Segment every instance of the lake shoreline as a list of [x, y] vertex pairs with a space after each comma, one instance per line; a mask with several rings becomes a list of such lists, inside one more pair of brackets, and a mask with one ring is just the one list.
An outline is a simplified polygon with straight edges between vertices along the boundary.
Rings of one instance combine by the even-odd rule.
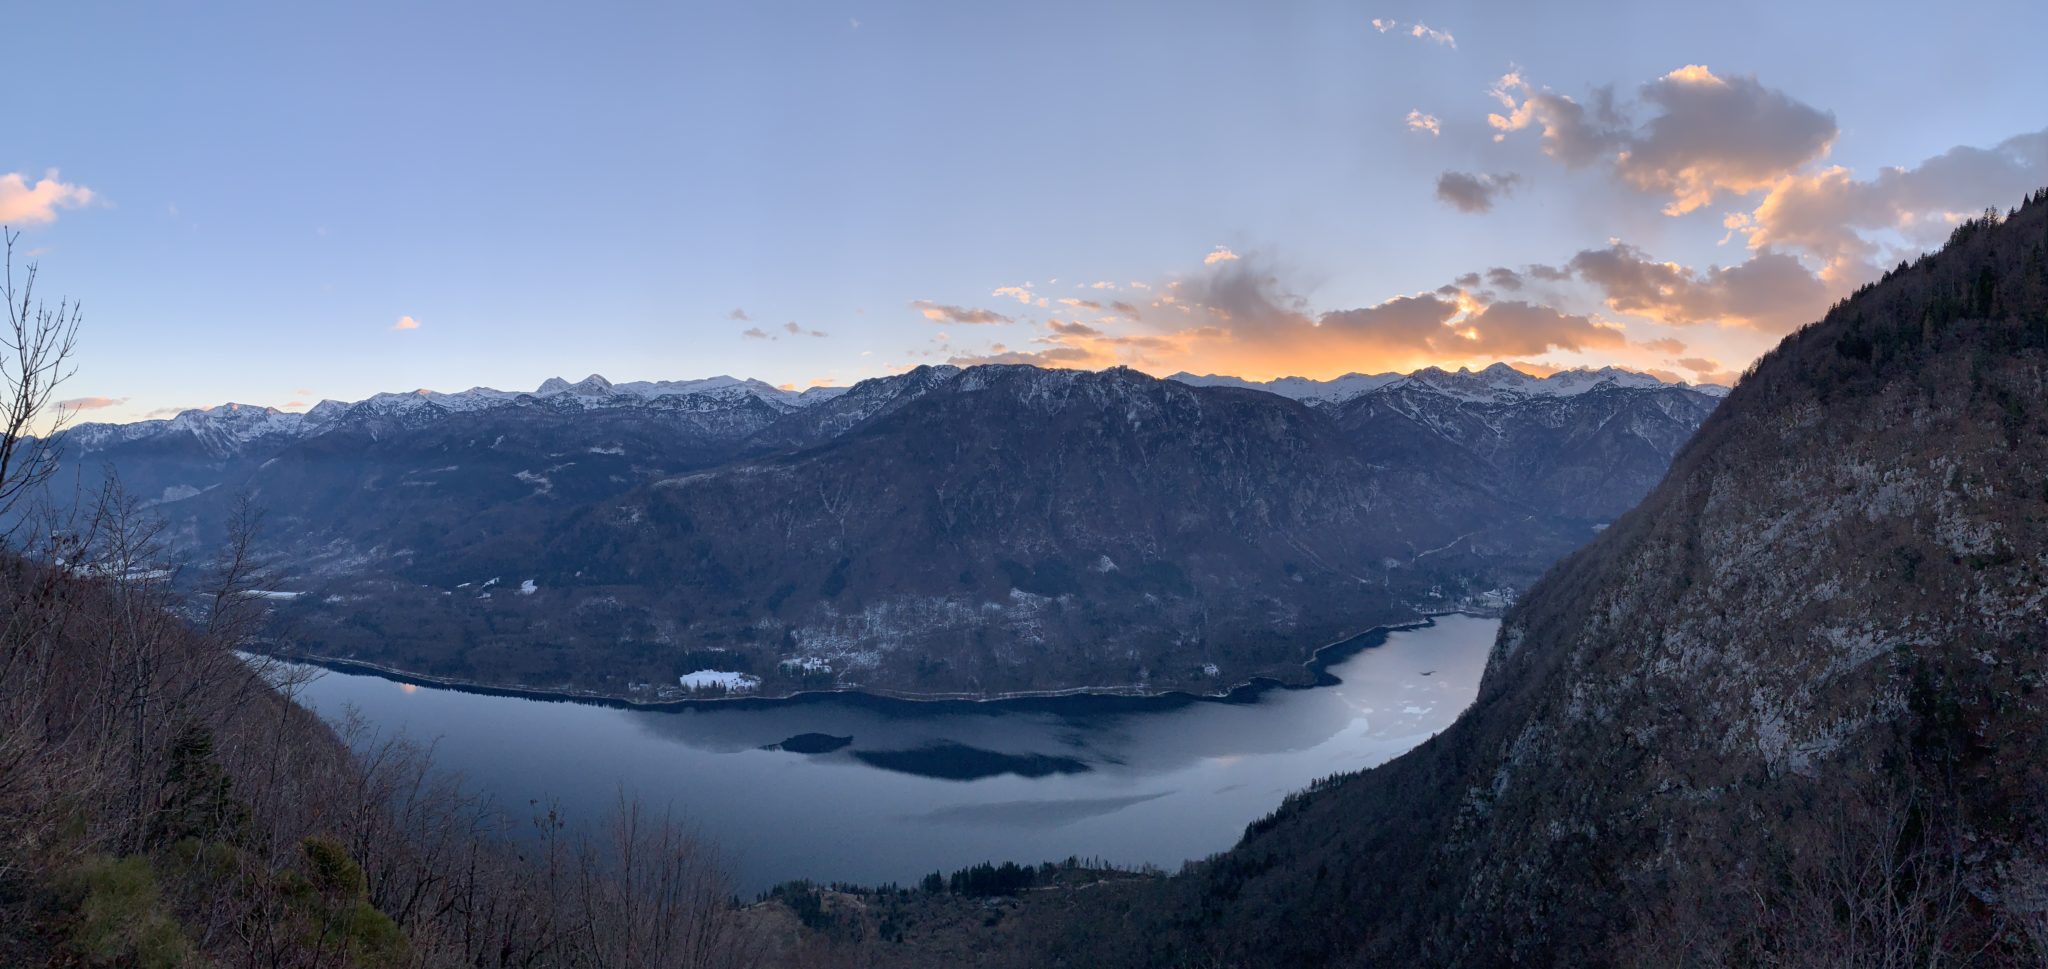
[[1497, 612], [1455, 609], [1421, 614], [1411, 621], [1381, 624], [1316, 648], [1301, 665], [1308, 682], [1297, 683], [1270, 676], [1253, 676], [1217, 693], [1196, 693], [1183, 690], [1145, 691], [1132, 687], [1076, 687], [1057, 690], [980, 694], [947, 693], [923, 694], [855, 687], [824, 690], [803, 690], [775, 696], [750, 695], [643, 700], [606, 693], [483, 683], [412, 672], [367, 661], [251, 649], [269, 658], [346, 674], [367, 675], [397, 683], [479, 695], [581, 704], [629, 710], [679, 712], [690, 709], [758, 709], [838, 701], [878, 706], [914, 705], [923, 709], [973, 710], [1066, 709], [1080, 703], [1101, 711], [1134, 711], [1171, 709], [1194, 703], [1250, 703], [1272, 690], [1304, 690], [1340, 683], [1328, 668], [1384, 642], [1390, 633], [1432, 627], [1437, 618], [1460, 615], [1478, 618], [1500, 618]]

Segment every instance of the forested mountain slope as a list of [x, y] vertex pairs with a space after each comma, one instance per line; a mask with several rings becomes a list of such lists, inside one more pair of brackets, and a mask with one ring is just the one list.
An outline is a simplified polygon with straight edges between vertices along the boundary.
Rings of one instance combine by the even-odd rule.
[[[238, 656], [233, 647], [260, 619], [267, 600], [249, 592], [264, 570], [235, 545], [202, 570], [220, 605], [193, 622], [172, 613], [173, 601], [155, 570], [134, 570], [132, 554], [150, 541], [132, 508], [113, 508], [98, 522], [91, 544], [0, 552], [0, 966], [180, 969], [233, 966], [354, 969], [503, 966], [746, 966], [763, 933], [747, 928], [716, 850], [654, 810], [623, 803], [613, 819], [560, 817], [542, 805], [500, 808], [434, 771], [423, 746], [354, 733], [363, 755], [354, 757], [328, 725], [289, 698], [303, 680], [291, 669]], [[87, 568], [43, 566], [55, 550]]]

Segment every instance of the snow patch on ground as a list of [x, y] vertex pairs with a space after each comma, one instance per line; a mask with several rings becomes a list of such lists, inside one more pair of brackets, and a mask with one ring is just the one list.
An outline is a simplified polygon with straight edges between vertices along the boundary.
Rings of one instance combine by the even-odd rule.
[[680, 686], [692, 691], [715, 689], [721, 689], [727, 692], [751, 692], [757, 689], [760, 683], [759, 678], [745, 673], [704, 670], [683, 675], [679, 677]]
[[543, 474], [522, 470], [514, 474], [515, 479], [536, 486], [535, 494], [546, 494], [552, 492], [552, 481]]

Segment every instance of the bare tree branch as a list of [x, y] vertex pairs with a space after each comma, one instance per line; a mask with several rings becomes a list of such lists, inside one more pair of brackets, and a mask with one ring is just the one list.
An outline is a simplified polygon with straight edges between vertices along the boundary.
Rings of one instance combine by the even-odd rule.
[[[56, 436], [67, 416], [54, 404], [54, 391], [76, 371], [72, 362], [81, 310], [79, 303], [61, 298], [54, 308], [36, 300], [34, 293], [38, 270], [36, 263], [27, 264], [17, 287], [13, 255], [19, 233], [0, 228], [0, 239], [4, 239], [4, 292], [8, 325], [0, 334], [0, 521], [6, 521], [18, 502], [41, 486], [54, 473], [59, 457]], [[7, 525], [0, 538], [10, 535], [14, 525]], [[48, 419], [48, 426], [38, 430], [38, 424]]]

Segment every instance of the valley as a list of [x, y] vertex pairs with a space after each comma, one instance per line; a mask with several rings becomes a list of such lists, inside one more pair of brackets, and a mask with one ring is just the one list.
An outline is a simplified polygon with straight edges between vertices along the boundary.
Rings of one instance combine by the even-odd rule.
[[167, 525], [167, 557], [215, 542], [244, 496], [265, 515], [259, 548], [278, 576], [267, 650], [286, 656], [345, 661], [446, 681], [648, 701], [841, 689], [916, 696], [1102, 691], [1223, 693], [1258, 676], [1298, 683], [1311, 651], [1375, 627], [1449, 609], [1498, 611], [1555, 559], [1583, 542], [1648, 489], [1720, 393], [1611, 369], [1535, 378], [1506, 367], [1286, 384], [1286, 394], [1203, 379], [987, 366], [919, 369], [847, 388], [792, 393], [737, 379], [633, 384], [551, 381], [532, 393], [385, 394], [353, 405], [325, 402], [302, 415], [229, 406], [145, 424], [75, 427], [61, 439], [78, 480], [107, 467]]
[[777, 3], [46, 4], [14, 18], [0, 180], [0, 969], [2048, 969], [2048, 129], [2042, 120], [2048, 4], [1591, 4]]

